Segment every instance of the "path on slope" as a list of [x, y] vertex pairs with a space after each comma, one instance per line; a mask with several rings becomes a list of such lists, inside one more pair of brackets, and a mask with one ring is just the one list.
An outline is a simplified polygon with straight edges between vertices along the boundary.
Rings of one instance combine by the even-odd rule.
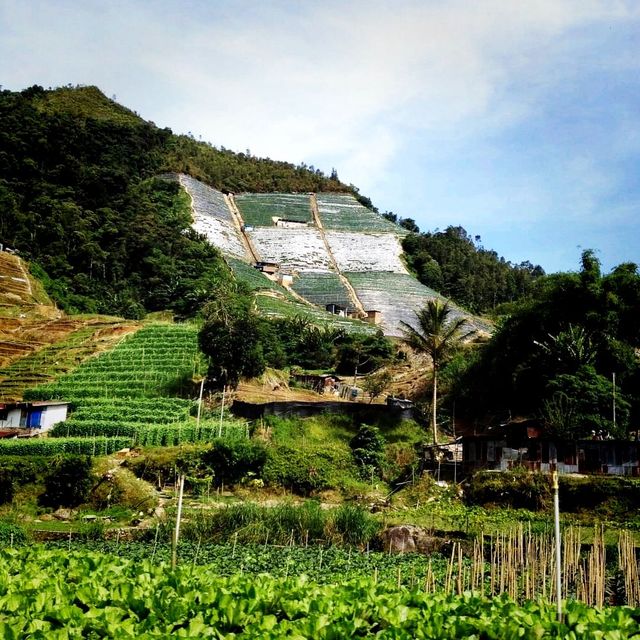
[[313, 219], [320, 233], [323, 242], [332, 264], [336, 272], [349, 294], [351, 299], [359, 313], [366, 317], [366, 312], [353, 287], [346, 277], [342, 273], [339, 268], [337, 262], [326, 237], [318, 209], [316, 194], [311, 194], [310, 199], [310, 203]]
[[244, 220], [232, 194], [225, 194], [224, 198], [230, 211], [235, 224], [237, 225], [241, 237], [249, 254], [256, 263], [260, 262], [260, 256], [245, 229]]

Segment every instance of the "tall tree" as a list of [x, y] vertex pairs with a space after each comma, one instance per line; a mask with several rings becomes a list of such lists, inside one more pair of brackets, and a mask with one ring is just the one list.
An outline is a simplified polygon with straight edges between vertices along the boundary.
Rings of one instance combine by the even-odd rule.
[[473, 330], [467, 332], [463, 330], [466, 320], [460, 317], [456, 318], [452, 317], [453, 311], [448, 302], [444, 302], [438, 299], [433, 299], [428, 301], [426, 306], [416, 312], [419, 328], [415, 328], [403, 321], [404, 342], [417, 351], [427, 354], [431, 358], [433, 367], [432, 413], [431, 424], [435, 444], [438, 444], [436, 411], [437, 407], [437, 392], [438, 372], [443, 363], [460, 347], [462, 342], [473, 334]]

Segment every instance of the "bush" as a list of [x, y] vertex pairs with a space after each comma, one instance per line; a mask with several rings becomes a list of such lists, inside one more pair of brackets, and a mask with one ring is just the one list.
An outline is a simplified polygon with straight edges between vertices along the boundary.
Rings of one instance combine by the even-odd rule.
[[578, 478], [561, 475], [559, 485], [559, 495], [562, 511], [577, 512], [584, 510], [597, 511], [600, 515], [627, 518], [630, 514], [637, 513], [640, 509], [640, 480], [624, 477], [611, 477], [595, 476]]
[[268, 457], [261, 476], [267, 485], [284, 488], [302, 495], [308, 495], [313, 492], [327, 488], [329, 484], [330, 462], [316, 455], [311, 451], [302, 451], [288, 446], [273, 446], [268, 449]]
[[259, 477], [267, 460], [267, 455], [264, 445], [258, 442], [244, 441], [229, 442], [217, 441], [201, 455], [201, 460], [204, 465], [213, 471], [215, 484], [219, 487], [222, 483], [235, 484], [248, 477]]
[[551, 484], [549, 476], [538, 473], [531, 473], [524, 469], [500, 473], [483, 471], [475, 474], [466, 488], [465, 493], [468, 503], [478, 505], [496, 505], [535, 510], [544, 508], [549, 505], [551, 498]]
[[149, 483], [136, 477], [131, 470], [121, 466], [114, 468], [110, 468], [109, 460], [100, 462], [96, 469], [98, 479], [91, 492], [91, 504], [98, 509], [105, 509], [117, 505], [134, 510], [145, 510], [157, 505], [158, 499], [156, 492]]
[[12, 545], [18, 545], [26, 543], [27, 539], [27, 535], [24, 529], [21, 527], [12, 523], [0, 522], [0, 545], [5, 546]]
[[40, 497], [41, 505], [51, 507], [75, 507], [87, 501], [92, 486], [91, 469], [91, 458], [87, 456], [69, 456], [56, 459], [53, 464], [53, 471], [45, 478], [45, 493]]
[[357, 546], [361, 546], [365, 545], [375, 537], [380, 528], [380, 524], [371, 514], [360, 507], [355, 505], [344, 504], [333, 511], [329, 527], [330, 535], [334, 543]]
[[373, 473], [379, 474], [383, 458], [383, 452], [385, 441], [377, 427], [362, 424], [357, 433], [350, 441], [350, 445], [354, 459], [360, 470], [362, 476], [366, 479]]

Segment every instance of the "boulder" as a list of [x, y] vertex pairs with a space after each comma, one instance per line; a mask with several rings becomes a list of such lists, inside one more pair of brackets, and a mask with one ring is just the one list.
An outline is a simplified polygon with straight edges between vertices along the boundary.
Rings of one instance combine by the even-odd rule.
[[426, 529], [413, 525], [398, 525], [390, 527], [382, 532], [381, 536], [385, 551], [389, 553], [399, 553], [416, 552], [424, 554], [429, 554], [443, 551], [450, 545], [450, 541], [430, 535]]

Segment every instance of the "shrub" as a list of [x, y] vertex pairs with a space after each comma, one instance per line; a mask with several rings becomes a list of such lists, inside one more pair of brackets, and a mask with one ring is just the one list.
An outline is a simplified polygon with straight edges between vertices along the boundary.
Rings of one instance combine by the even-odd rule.
[[640, 510], [640, 480], [624, 477], [609, 477], [595, 476], [579, 478], [564, 476], [560, 476], [559, 494], [562, 511], [576, 512], [583, 510], [595, 510], [601, 515], [627, 518], [629, 514], [636, 513]]
[[487, 471], [475, 473], [465, 491], [468, 502], [472, 504], [481, 505], [493, 504], [533, 510], [545, 508], [551, 501], [551, 485], [549, 477], [540, 473], [531, 473], [523, 469], [499, 473]]
[[52, 472], [45, 478], [45, 493], [40, 497], [41, 505], [52, 507], [75, 507], [87, 501], [92, 486], [91, 469], [91, 459], [87, 456], [69, 456], [59, 458], [54, 461]]
[[365, 545], [375, 537], [380, 528], [379, 522], [368, 512], [356, 505], [344, 504], [332, 511], [330, 522], [328, 524], [328, 537], [335, 543], [357, 546], [361, 546]]
[[100, 509], [105, 509], [117, 505], [134, 510], [148, 509], [156, 505], [158, 501], [157, 495], [153, 487], [147, 482], [136, 477], [131, 470], [121, 466], [111, 468], [108, 459], [99, 463], [95, 470], [98, 478], [91, 491], [91, 504]]
[[260, 476], [267, 459], [267, 455], [264, 445], [258, 442], [244, 441], [217, 441], [201, 455], [201, 462], [214, 472], [214, 483], [218, 486], [223, 483], [234, 484], [249, 476]]
[[312, 452], [304, 451], [285, 446], [269, 447], [267, 460], [263, 470], [262, 477], [269, 486], [281, 487], [302, 495], [307, 495], [314, 491], [321, 490], [329, 486], [330, 462]]
[[357, 433], [350, 441], [350, 445], [354, 459], [360, 470], [362, 476], [366, 479], [373, 473], [379, 474], [383, 458], [384, 440], [378, 428], [370, 425], [362, 424]]
[[27, 534], [23, 528], [13, 523], [0, 522], [0, 545], [5, 546], [13, 544], [14, 545], [18, 545], [26, 543], [27, 539]]

